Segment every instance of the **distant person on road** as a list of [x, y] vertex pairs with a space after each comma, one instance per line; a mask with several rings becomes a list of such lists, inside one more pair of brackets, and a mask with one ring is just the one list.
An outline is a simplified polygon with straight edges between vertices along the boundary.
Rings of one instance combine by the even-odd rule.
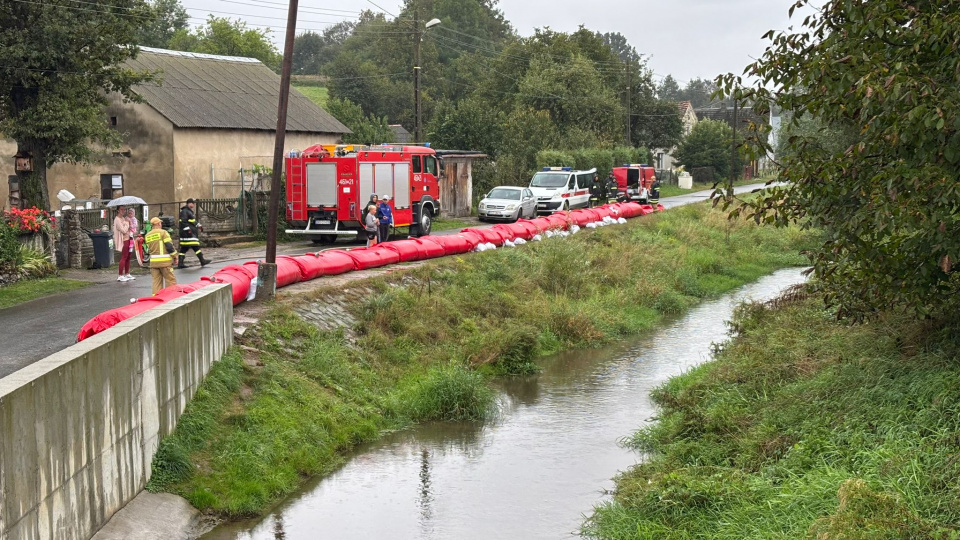
[[170, 235], [162, 227], [162, 221], [158, 216], [150, 219], [151, 229], [145, 236], [145, 242], [150, 255], [150, 266], [153, 282], [152, 291], [155, 296], [161, 289], [176, 284], [176, 279], [173, 270], [173, 259], [177, 253]]
[[384, 242], [388, 240], [391, 226], [393, 226], [394, 222], [392, 214], [392, 210], [389, 204], [390, 198], [388, 195], [384, 195], [381, 199], [378, 209], [379, 229], [378, 242]]
[[179, 245], [180, 253], [177, 268], [181, 269], [186, 268], [184, 263], [186, 254], [189, 250], [193, 249], [202, 266], [209, 264], [210, 260], [204, 258], [200, 245], [199, 234], [202, 229], [196, 218], [195, 209], [195, 201], [191, 197], [180, 210], [179, 221], [179, 236], [180, 240]]
[[605, 186], [599, 181], [599, 177], [595, 173], [590, 189], [590, 206], [595, 207], [599, 206], [603, 203], [601, 202], [605, 197]]
[[612, 172], [608, 176], [606, 180], [606, 202], [611, 203], [616, 202], [618, 195], [619, 187], [617, 182]]
[[364, 227], [367, 237], [367, 242], [366, 247], [371, 247], [377, 244], [377, 240], [379, 232], [379, 220], [377, 217], [377, 206], [372, 204], [367, 206], [367, 213], [364, 220]]
[[130, 256], [131, 224], [128, 218], [126, 207], [119, 206], [113, 224], [114, 248], [120, 252], [120, 260], [118, 270], [119, 273], [117, 281], [124, 282], [135, 279], [130, 273]]

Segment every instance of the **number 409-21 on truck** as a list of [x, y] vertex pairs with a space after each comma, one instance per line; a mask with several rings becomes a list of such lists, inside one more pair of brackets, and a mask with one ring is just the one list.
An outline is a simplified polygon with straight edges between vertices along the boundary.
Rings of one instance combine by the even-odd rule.
[[305, 235], [316, 243], [332, 243], [339, 236], [354, 237], [363, 231], [363, 218], [366, 213], [366, 206], [372, 195], [390, 195], [395, 227], [410, 227], [410, 237], [430, 234], [433, 220], [440, 214], [438, 174], [440, 163], [434, 150], [428, 147], [391, 145], [375, 146], [345, 145], [314, 145], [300, 152], [291, 152], [286, 159], [286, 220], [295, 228], [287, 229], [287, 233]]

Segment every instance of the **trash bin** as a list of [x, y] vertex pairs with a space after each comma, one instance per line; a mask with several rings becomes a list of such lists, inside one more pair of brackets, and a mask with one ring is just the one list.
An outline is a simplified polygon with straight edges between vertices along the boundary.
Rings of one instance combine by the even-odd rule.
[[113, 259], [113, 253], [110, 245], [112, 237], [112, 234], [108, 232], [94, 232], [88, 234], [92, 241], [94, 254], [94, 263], [93, 268], [108, 268], [112, 265]]

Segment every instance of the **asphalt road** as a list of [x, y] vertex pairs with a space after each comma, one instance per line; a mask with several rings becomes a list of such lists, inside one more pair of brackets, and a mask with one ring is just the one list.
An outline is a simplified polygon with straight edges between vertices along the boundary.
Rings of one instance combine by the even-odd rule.
[[[132, 299], [151, 295], [151, 278], [147, 273], [130, 282], [122, 283], [114, 281], [89, 286], [81, 289], [42, 298], [0, 310], [0, 378], [8, 375], [36, 361], [74, 344], [77, 332], [88, 320], [98, 313], [127, 304]], [[203, 268], [195, 266], [175, 271], [178, 283], [190, 283], [212, 274], [224, 266], [262, 258], [262, 255], [228, 260], [220, 259]], [[666, 209], [708, 200], [710, 191], [706, 191], [662, 199], [661, 203]], [[278, 254], [296, 255], [317, 249], [308, 242], [282, 245]], [[737, 194], [763, 187], [763, 183], [737, 187]], [[188, 259], [196, 266], [196, 258], [191, 254]], [[457, 231], [447, 231], [436, 234], [452, 234]], [[345, 243], [336, 247], [350, 247]]]

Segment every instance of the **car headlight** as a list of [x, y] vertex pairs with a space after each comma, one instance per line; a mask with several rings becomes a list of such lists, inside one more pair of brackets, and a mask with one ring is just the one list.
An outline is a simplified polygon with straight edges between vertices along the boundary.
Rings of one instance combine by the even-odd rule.
[[486, 203], [482, 202], [479, 205], [479, 209], [481, 209], [481, 210], [486, 208]]
[[515, 209], [517, 205], [515, 204], [510, 204], [506, 206], [506, 210], [513, 210]]
[[552, 196], [552, 199], [558, 199], [562, 198], [562, 193], [558, 192]]

